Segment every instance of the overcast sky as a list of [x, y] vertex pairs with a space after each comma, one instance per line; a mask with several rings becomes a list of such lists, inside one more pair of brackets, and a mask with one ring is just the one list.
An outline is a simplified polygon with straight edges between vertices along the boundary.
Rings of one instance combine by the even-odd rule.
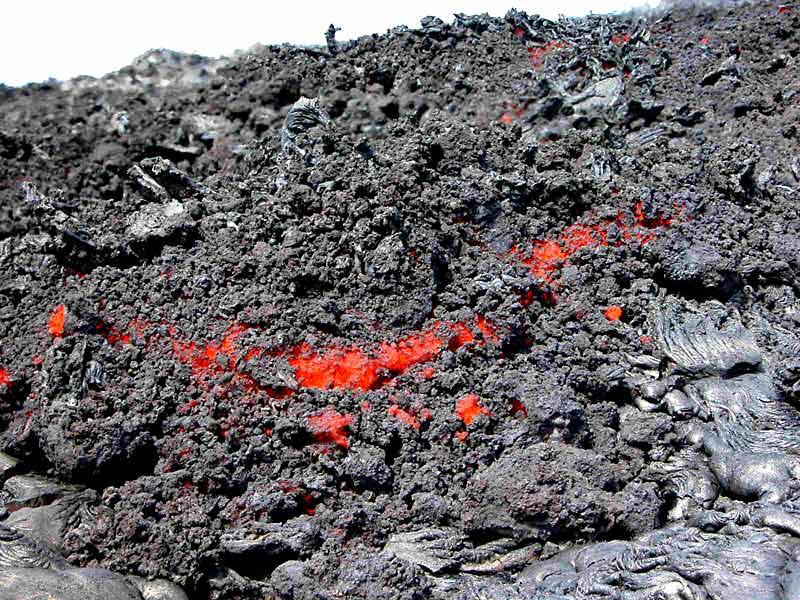
[[99, 76], [129, 64], [133, 58], [152, 48], [165, 48], [211, 56], [227, 55], [258, 43], [324, 44], [323, 32], [331, 22], [341, 27], [340, 40], [377, 32], [402, 24], [417, 28], [422, 16], [435, 15], [450, 23], [453, 13], [504, 15], [509, 8], [514, 7], [550, 18], [563, 14], [569, 16], [620, 11], [637, 6], [659, 3], [655, 0], [523, 0], [515, 2], [504, 0], [415, 0], [359, 2], [344, 0], [284, 0], [279, 2], [252, 0], [138, 0], [132, 3], [113, 0], [2, 0], [0, 38], [0, 84], [17, 85], [54, 78], [65, 79], [81, 75]]

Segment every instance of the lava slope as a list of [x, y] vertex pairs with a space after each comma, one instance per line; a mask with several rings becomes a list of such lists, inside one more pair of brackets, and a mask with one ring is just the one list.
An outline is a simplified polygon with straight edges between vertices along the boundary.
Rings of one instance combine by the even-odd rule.
[[653, 13], [550, 21], [515, 10], [502, 19], [461, 15], [343, 43], [330, 30], [325, 47], [260, 46], [231, 58], [215, 60], [153, 50], [113, 75], [0, 89], [0, 498], [0, 600], [26, 598], [145, 600], [589, 598], [800, 598], [800, 412], [800, 4], [766, 1], [757, 3], [675, 4]]

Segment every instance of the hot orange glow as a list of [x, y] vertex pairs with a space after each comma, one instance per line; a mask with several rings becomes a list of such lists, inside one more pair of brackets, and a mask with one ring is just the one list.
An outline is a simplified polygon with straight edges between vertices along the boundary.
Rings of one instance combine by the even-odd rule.
[[348, 414], [342, 414], [331, 408], [329, 408], [316, 415], [307, 416], [307, 423], [309, 428], [314, 435], [315, 440], [319, 443], [330, 443], [338, 445], [346, 449], [349, 445], [348, 434], [346, 430], [352, 423], [353, 417]]
[[479, 404], [479, 397], [474, 394], [467, 394], [456, 403], [456, 414], [466, 425], [470, 425], [480, 414], [488, 415], [492, 414], [487, 409]]
[[616, 305], [611, 305], [603, 313], [606, 319], [610, 321], [616, 321], [620, 319], [623, 312], [621, 307]]
[[237, 358], [235, 349], [236, 341], [247, 331], [247, 327], [239, 324], [235, 324], [229, 327], [223, 340], [218, 343], [213, 342], [204, 345], [193, 342], [187, 343], [173, 340], [172, 345], [175, 356], [183, 363], [191, 365], [193, 374], [196, 378], [203, 379], [230, 369]]
[[[301, 387], [315, 389], [349, 389], [366, 391], [378, 388], [386, 384], [393, 378], [404, 373], [413, 366], [432, 361], [446, 348], [453, 351], [475, 341], [475, 333], [463, 323], [450, 323], [436, 322], [429, 328], [418, 333], [413, 333], [395, 342], [384, 342], [372, 353], [355, 346], [329, 346], [321, 354], [307, 344], [300, 344], [291, 350], [289, 362], [295, 372], [296, 380]], [[493, 328], [487, 319], [483, 319], [478, 327]], [[442, 329], [450, 331], [450, 335], [443, 334]]]
[[65, 305], [61, 304], [56, 307], [49, 320], [48, 326], [48, 330], [51, 336], [58, 338], [63, 337], [66, 319], [66, 310]]
[[131, 337], [128, 333], [120, 331], [113, 326], [106, 323], [102, 322], [97, 324], [96, 329], [106, 340], [109, 344], [113, 345], [118, 343], [127, 344], [131, 344]]
[[530, 60], [533, 67], [538, 68], [542, 66], [544, 62], [544, 57], [555, 49], [561, 49], [566, 48], [566, 44], [564, 42], [555, 40], [549, 40], [544, 46], [538, 47], [529, 47], [528, 50]]
[[[294, 395], [294, 391], [288, 387], [275, 388], [264, 386], [246, 370], [248, 363], [269, 357], [286, 359], [293, 370], [297, 387], [303, 389], [367, 391], [398, 383], [396, 378], [416, 366], [435, 360], [445, 350], [455, 351], [469, 344], [500, 343], [498, 327], [483, 315], [477, 315], [472, 326], [459, 322], [436, 322], [421, 331], [413, 332], [395, 341], [385, 341], [370, 350], [357, 346], [328, 345], [319, 351], [306, 342], [287, 348], [267, 348], [246, 344], [246, 334], [258, 328], [237, 322], [231, 324], [220, 339], [206, 342], [189, 341], [182, 338], [176, 325], [165, 327], [168, 333], [155, 333], [144, 319], [133, 319], [123, 331], [105, 323], [97, 326], [98, 331], [112, 344], [130, 344], [134, 336], [146, 340], [147, 344], [168, 348], [179, 362], [189, 367], [193, 381], [206, 393], [224, 396], [239, 394], [243, 400], [253, 401], [265, 395], [278, 401]], [[343, 446], [346, 441], [344, 426], [351, 422], [352, 416], [327, 411], [308, 419], [318, 441], [328, 441]], [[421, 421], [432, 419], [431, 411], [424, 409], [417, 413], [393, 405], [388, 410], [389, 414], [415, 429], [419, 429]], [[193, 397], [178, 409], [182, 415], [199, 407], [203, 398]], [[432, 366], [420, 371], [422, 379], [430, 379], [436, 374]], [[466, 418], [471, 420], [475, 417], [467, 406]], [[365, 401], [361, 410], [370, 411], [371, 405]], [[481, 339], [476, 338], [476, 331], [481, 331]], [[486, 410], [479, 407], [477, 414]]]
[[7, 370], [3, 368], [0, 368], [0, 386], [11, 387], [12, 381], [11, 373]]
[[[521, 256], [521, 262], [529, 266], [534, 275], [548, 283], [552, 283], [554, 273], [562, 268], [572, 255], [583, 248], [590, 247], [617, 247], [626, 242], [634, 242], [644, 245], [655, 239], [655, 234], [652, 230], [667, 227], [673, 223], [673, 218], [659, 214], [653, 218], [645, 216], [643, 203], [639, 200], [634, 207], [633, 224], [630, 223], [630, 216], [621, 211], [616, 218], [604, 220], [594, 225], [574, 224], [565, 228], [556, 239], [534, 240], [530, 254], [526, 254], [517, 246], [513, 247], [509, 254]], [[610, 244], [609, 236], [612, 227], [620, 233], [620, 239]], [[523, 305], [529, 305], [533, 297], [527, 296], [520, 300]]]
[[392, 416], [405, 423], [416, 430], [420, 430], [420, 424], [416, 417], [412, 414], [396, 405], [391, 405], [388, 410], [388, 413]]
[[616, 35], [611, 37], [611, 42], [616, 45], [621, 45], [631, 41], [631, 37], [628, 33], [623, 35]]
[[495, 344], [499, 342], [499, 338], [496, 326], [483, 316], [479, 314], [480, 315], [476, 315], [476, 325], [483, 335], [484, 339], [489, 342]]
[[[228, 390], [237, 384], [244, 393], [252, 395], [265, 394], [275, 399], [284, 399], [292, 393], [286, 388], [273, 388], [260, 385], [256, 379], [239, 369], [239, 360], [242, 355], [238, 347], [240, 338], [251, 328], [246, 325], [235, 323], [229, 327], [221, 341], [202, 344], [191, 342], [187, 343], [173, 337], [171, 341], [173, 353], [179, 361], [191, 367], [193, 377], [202, 385], [209, 385], [226, 374], [234, 375], [225, 386]], [[253, 349], [249, 349], [244, 355], [246, 359], [253, 357]]]

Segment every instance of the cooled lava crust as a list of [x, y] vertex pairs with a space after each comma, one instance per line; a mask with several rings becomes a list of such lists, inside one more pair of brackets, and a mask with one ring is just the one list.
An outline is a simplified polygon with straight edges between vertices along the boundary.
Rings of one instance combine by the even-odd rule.
[[[452, 25], [428, 18], [418, 30], [404, 29], [318, 48], [258, 47], [231, 59], [213, 60], [157, 50], [105, 78], [0, 89], [0, 449], [18, 461], [2, 478], [38, 473], [62, 491], [16, 502], [14, 485], [3, 492], [8, 517], [78, 492], [86, 510], [64, 521], [50, 546], [72, 567], [100, 567], [116, 573], [175, 582], [194, 600], [478, 597], [491, 581], [493, 598], [509, 597], [523, 568], [594, 541], [629, 541], [667, 527], [675, 500], [663, 472], [649, 468], [685, 448], [673, 413], [643, 410], [629, 372], [630, 356], [651, 355], [666, 364], [649, 318], [671, 299], [695, 307], [718, 301], [732, 314], [756, 314], [774, 329], [797, 334], [800, 323], [800, 5], [764, 1], [748, 5], [678, 6], [649, 15], [548, 21], [513, 10], [505, 19], [458, 16]], [[775, 391], [790, 403], [798, 400], [799, 345], [774, 362]], [[301, 98], [318, 99], [319, 120], [292, 126], [286, 115]], [[565, 588], [564, 597], [603, 597]]]

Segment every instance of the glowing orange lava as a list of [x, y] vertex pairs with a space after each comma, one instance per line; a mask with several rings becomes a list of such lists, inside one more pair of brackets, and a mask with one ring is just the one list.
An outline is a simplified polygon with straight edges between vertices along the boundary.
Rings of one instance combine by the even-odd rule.
[[232, 374], [232, 378], [226, 387], [238, 384], [245, 393], [250, 394], [263, 393], [275, 399], [283, 399], [289, 396], [291, 392], [285, 388], [274, 389], [269, 387], [261, 386], [250, 374], [242, 372], [239, 368], [239, 358], [244, 355], [246, 361], [263, 351], [251, 348], [244, 353], [239, 350], [239, 339], [251, 328], [245, 324], [235, 323], [229, 327], [221, 341], [204, 344], [200, 344], [193, 342], [184, 342], [174, 338], [171, 340], [173, 352], [179, 361], [191, 367], [193, 377], [203, 385], [208, 385], [225, 374]]
[[114, 345], [118, 343], [127, 344], [131, 344], [131, 336], [126, 332], [121, 331], [109, 324], [103, 322], [96, 324], [96, 329], [106, 340], [109, 344]]
[[63, 337], [66, 319], [66, 310], [65, 305], [61, 304], [56, 307], [49, 320], [48, 326], [48, 330], [51, 336], [57, 338]]
[[480, 414], [488, 415], [492, 414], [487, 409], [479, 404], [479, 397], [474, 394], [468, 394], [456, 402], [456, 414], [466, 425], [470, 425]]
[[352, 424], [353, 418], [350, 414], [342, 414], [332, 408], [328, 408], [317, 414], [313, 415], [307, 417], [307, 423], [309, 428], [314, 435], [315, 440], [319, 443], [330, 444], [335, 444], [347, 449], [349, 446], [348, 433], [345, 429]]
[[[301, 344], [292, 349], [289, 362], [295, 372], [296, 379], [300, 387], [315, 389], [347, 389], [367, 391], [379, 388], [393, 378], [404, 373], [411, 367], [434, 360], [446, 348], [453, 351], [475, 341], [475, 334], [465, 323], [450, 323], [436, 322], [431, 327], [420, 332], [411, 334], [395, 342], [384, 342], [372, 353], [355, 346], [329, 346], [320, 353], [307, 344]], [[488, 320], [483, 319], [476, 325], [481, 331], [486, 330], [490, 335], [484, 334], [488, 340], [495, 328]], [[442, 330], [449, 331], [449, 336], [443, 334]]]
[[416, 430], [420, 430], [420, 423], [414, 415], [396, 405], [389, 406], [388, 413], [392, 416], [403, 422]]
[[4, 368], [0, 368], [0, 386], [5, 386], [10, 388], [13, 381], [10, 372]]
[[621, 317], [623, 313], [622, 308], [616, 305], [610, 305], [603, 313], [606, 319], [610, 321], [618, 321]]
[[484, 315], [480, 315], [476, 315], [476, 325], [483, 335], [484, 339], [490, 343], [497, 344], [500, 340], [496, 326], [483, 316]]
[[[523, 263], [529, 266], [533, 275], [551, 284], [554, 272], [561, 269], [573, 254], [585, 247], [618, 247], [627, 242], [634, 242], [644, 246], [655, 238], [654, 229], [665, 228], [672, 224], [673, 218], [659, 214], [654, 217], [647, 217], [644, 212], [643, 202], [636, 202], [633, 213], [633, 224], [630, 216], [621, 211], [614, 219], [606, 219], [594, 225], [574, 224], [566, 227], [556, 239], [535, 240], [529, 253], [524, 253], [516, 246], [511, 250], [511, 254], [520, 255]], [[618, 239], [612, 243], [608, 238], [613, 227], [619, 234]], [[532, 298], [527, 298], [528, 305]]]
[[561, 49], [566, 48], [566, 44], [564, 42], [556, 40], [549, 40], [544, 46], [536, 47], [530, 47], [527, 49], [531, 63], [534, 68], [538, 68], [542, 66], [544, 61], [544, 57], [555, 49]]

